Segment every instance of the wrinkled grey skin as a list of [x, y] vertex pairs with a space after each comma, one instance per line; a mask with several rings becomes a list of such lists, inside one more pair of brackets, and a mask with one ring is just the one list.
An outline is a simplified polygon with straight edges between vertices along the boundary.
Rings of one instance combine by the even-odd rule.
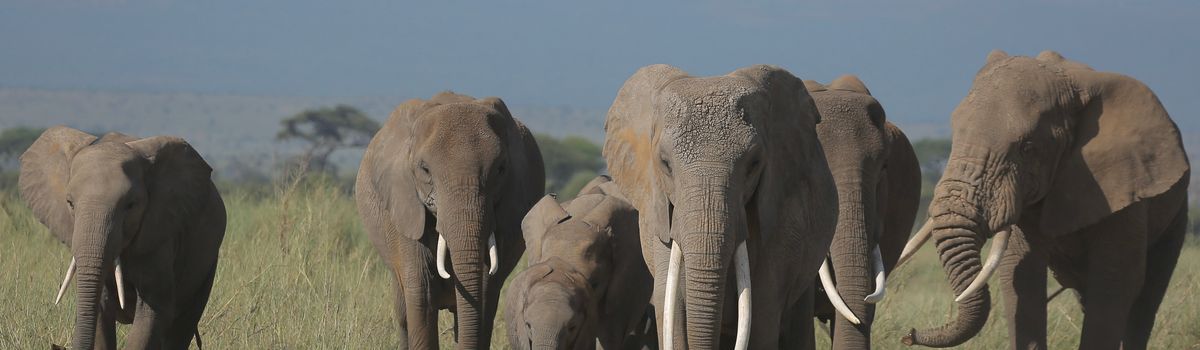
[[[1095, 70], [1048, 50], [1035, 57], [1012, 56], [995, 50], [977, 75], [971, 89], [952, 115], [952, 150], [945, 171], [936, 188], [929, 212], [934, 221], [932, 237], [954, 292], [961, 293], [981, 270], [980, 250], [986, 240], [1005, 228], [1017, 225], [998, 269], [1013, 348], [1046, 348], [1046, 267], [1050, 268], [1061, 285], [1078, 290], [1084, 311], [1080, 349], [1144, 349], [1181, 247], [1186, 219], [1186, 193], [1190, 169], [1177, 128], [1150, 88], [1130, 77]], [[903, 342], [936, 347], [957, 346], [972, 337], [984, 326], [991, 308], [987, 287], [957, 303], [957, 315], [943, 326], [929, 330], [913, 330]]]
[[[736, 331], [737, 305], [732, 260], [736, 246], [746, 241], [751, 281], [751, 324], [748, 347], [759, 349], [812, 347], [812, 289], [817, 271], [829, 248], [838, 214], [835, 186], [814, 128], [821, 118], [801, 80], [779, 67], [760, 65], [740, 69], [724, 76], [694, 77], [666, 64], [640, 68], [622, 87], [607, 115], [604, 154], [612, 178], [638, 212], [644, 259], [655, 279], [653, 302], [657, 320], [663, 320], [665, 290], [671, 245], [678, 244], [682, 253], [674, 335], [676, 349], [712, 349], [732, 345]], [[658, 323], [661, 345], [663, 321]]]
[[[211, 169], [195, 150], [182, 139], [162, 136], [139, 139], [116, 133], [105, 135], [102, 139], [64, 126], [56, 126], [45, 131], [21, 157], [20, 192], [36, 217], [61, 241], [68, 245], [76, 262], [76, 317], [71, 347], [79, 349], [111, 349], [116, 347], [115, 322], [132, 323], [133, 327], [126, 336], [126, 349], [156, 348], [186, 349], [197, 332], [197, 324], [204, 310], [215, 275], [218, 253], [225, 231], [225, 209], [219, 194], [210, 179]], [[126, 308], [121, 310], [117, 301], [113, 272], [115, 259], [120, 259], [126, 288]]]
[[[400, 328], [401, 348], [438, 349], [437, 310], [449, 309], [456, 314], [458, 348], [463, 349], [482, 348], [489, 344], [502, 283], [520, 259], [525, 247], [520, 230], [521, 219], [544, 192], [544, 173], [540, 153], [529, 130], [513, 117], [499, 98], [482, 99], [446, 92], [427, 100], [410, 100], [398, 106], [367, 148], [357, 177], [355, 199], [370, 239], [394, 275], [396, 317]], [[449, 251], [445, 268], [452, 277], [443, 280], [436, 270], [435, 254], [439, 234], [444, 237]], [[489, 275], [488, 238], [494, 231], [499, 257], [497, 274]]]
[[911, 144], [899, 128], [887, 121], [883, 108], [871, 95], [864, 83], [855, 76], [845, 75], [825, 85], [810, 80], [805, 83], [822, 116], [822, 122], [817, 125], [817, 132], [838, 188], [839, 210], [836, 232], [829, 252], [835, 283], [842, 299], [862, 323], [855, 326], [835, 311], [822, 290], [816, 293], [815, 308], [818, 318], [826, 320], [836, 317], [831, 328], [833, 349], [866, 349], [871, 347], [871, 327], [876, 307], [863, 299], [876, 289], [871, 254], [876, 245], [880, 248], [885, 271], [890, 273], [897, 260], [910, 233], [920, 200], [921, 178], [919, 165]]
[[627, 349], [656, 348], [654, 333], [644, 334], [641, 327], [646, 323], [653, 282], [642, 258], [637, 223], [637, 213], [606, 176], [600, 176], [583, 188], [574, 200], [559, 204], [552, 195], [547, 195], [530, 210], [523, 222], [529, 268], [516, 275], [509, 285], [505, 298], [505, 315], [511, 347], [517, 349]]

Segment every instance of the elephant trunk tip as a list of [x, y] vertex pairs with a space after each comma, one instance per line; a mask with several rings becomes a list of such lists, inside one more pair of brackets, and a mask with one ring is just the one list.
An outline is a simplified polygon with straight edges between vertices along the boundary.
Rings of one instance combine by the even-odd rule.
[[914, 339], [916, 331], [916, 329], [915, 328], [911, 328], [909, 333], [901, 338], [901, 343], [902, 343], [907, 346], [911, 346], [914, 345]]

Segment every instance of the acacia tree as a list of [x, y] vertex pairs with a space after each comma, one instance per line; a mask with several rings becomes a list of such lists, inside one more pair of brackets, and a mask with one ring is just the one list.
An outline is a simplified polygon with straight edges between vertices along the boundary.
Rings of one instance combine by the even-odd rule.
[[294, 160], [307, 166], [307, 170], [336, 173], [336, 166], [329, 162], [329, 156], [340, 148], [365, 148], [373, 136], [380, 128], [380, 124], [356, 108], [346, 105], [339, 105], [332, 107], [324, 107], [306, 110], [281, 120], [282, 129], [277, 135], [277, 141], [299, 140], [308, 143], [304, 152]]

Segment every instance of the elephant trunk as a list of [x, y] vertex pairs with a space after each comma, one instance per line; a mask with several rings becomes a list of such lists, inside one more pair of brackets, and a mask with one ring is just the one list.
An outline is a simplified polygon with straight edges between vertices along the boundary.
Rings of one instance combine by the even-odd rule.
[[950, 212], [938, 213], [941, 209], [936, 208], [930, 212], [935, 214], [932, 235], [935, 240], [940, 259], [949, 281], [956, 295], [963, 295], [957, 303], [957, 314], [956, 318], [938, 328], [925, 330], [913, 330], [901, 340], [907, 345], [921, 345], [931, 347], [950, 347], [960, 345], [978, 333], [986, 323], [990, 309], [990, 295], [986, 288], [968, 295], [962, 294], [983, 269], [980, 251], [982, 244], [981, 226], [968, 215], [958, 212]]
[[492, 227], [489, 223], [488, 213], [485, 206], [486, 198], [477, 191], [470, 191], [469, 195], [463, 196], [462, 206], [455, 208], [447, 208], [446, 215], [438, 220], [438, 232], [447, 239], [455, 280], [458, 345], [459, 349], [474, 349], [484, 347], [480, 343], [491, 325], [484, 325], [483, 320], [486, 308], [487, 271], [485, 265], [485, 241], [490, 236]]
[[839, 207], [839, 216], [834, 240], [830, 249], [830, 257], [836, 278], [836, 294], [826, 290], [827, 295], [831, 297], [840, 296], [850, 312], [863, 322], [856, 324], [839, 313], [835, 313], [833, 347], [839, 349], [849, 349], [870, 348], [870, 328], [874, 307], [866, 301], [866, 297], [874, 290], [873, 282], [872, 261], [873, 240], [869, 232], [876, 231], [874, 213], [868, 210], [869, 205], [864, 205], [863, 192], [855, 183], [839, 184]]
[[697, 349], [716, 349], [719, 344], [726, 279], [738, 234], [744, 232], [745, 227], [736, 224], [745, 220], [737, 220], [738, 215], [744, 215], [740, 207], [731, 207], [729, 203], [730, 197], [726, 190], [705, 187], [696, 191], [694, 196], [687, 196], [687, 205], [679, 213], [694, 213], [682, 222], [680, 241], [683, 258], [684, 292], [687, 338], [687, 347]]
[[76, 318], [72, 343], [73, 347], [81, 349], [91, 349], [94, 345], [97, 323], [99, 318], [101, 297], [115, 254], [116, 244], [112, 244], [116, 237], [114, 233], [119, 226], [114, 221], [114, 211], [109, 208], [81, 209], [74, 224], [75, 229], [72, 238], [72, 249], [76, 264], [77, 293]]

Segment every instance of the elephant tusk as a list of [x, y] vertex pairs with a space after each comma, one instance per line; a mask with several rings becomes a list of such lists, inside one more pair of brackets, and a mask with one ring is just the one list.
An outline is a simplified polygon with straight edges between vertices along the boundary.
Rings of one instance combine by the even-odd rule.
[[449, 279], [450, 275], [447, 271], [445, 267], [445, 261], [448, 249], [445, 240], [443, 236], [439, 234], [438, 239], [436, 253], [436, 264], [439, 275], [444, 279]]
[[498, 250], [496, 242], [494, 231], [489, 237], [488, 242], [489, 266], [489, 275], [495, 275], [498, 270], [499, 265], [498, 260]]
[[871, 256], [873, 271], [875, 275], [875, 289], [873, 293], [865, 297], [864, 299], [867, 303], [874, 304], [882, 300], [885, 295], [886, 278], [884, 265], [879, 246], [877, 244], [872, 252], [872, 256]]
[[751, 320], [751, 280], [746, 241], [742, 241], [738, 246], [735, 251], [734, 259], [736, 279], [738, 290], [738, 316], [735, 346], [734, 349], [741, 350], [747, 349], [750, 332]]
[[840, 296], [832, 279], [829, 264], [828, 257], [822, 264], [819, 270], [819, 278], [828, 298], [833, 306], [842, 316], [855, 325], [862, 323], [848, 307]]
[[911, 258], [921, 246], [925, 244], [931, 236], [933, 225], [933, 219], [929, 218], [918, 231], [906, 244], [896, 264], [894, 265], [893, 270], [894, 270], [901, 266]]
[[1007, 247], [1011, 233], [1011, 230], [1004, 230], [997, 233], [994, 241], [991, 247], [988, 258], [980, 272], [966, 289], [956, 297], [955, 302], [960, 302], [967, 297], [973, 294], [985, 286], [988, 281], [995, 271]]
[[668, 269], [664, 299], [664, 304], [663, 349], [674, 349], [673, 343], [674, 331], [676, 295], [679, 273], [682, 257], [681, 250], [677, 244], [672, 241]]
[[74, 276], [76, 269], [76, 261], [73, 257], [70, 263], [66, 274], [58, 291], [54, 302], [57, 306]]
[[116, 284], [119, 305], [122, 310], [125, 309], [126, 305], [125, 291], [123, 278], [123, 274], [119, 258], [115, 260], [114, 276]]

